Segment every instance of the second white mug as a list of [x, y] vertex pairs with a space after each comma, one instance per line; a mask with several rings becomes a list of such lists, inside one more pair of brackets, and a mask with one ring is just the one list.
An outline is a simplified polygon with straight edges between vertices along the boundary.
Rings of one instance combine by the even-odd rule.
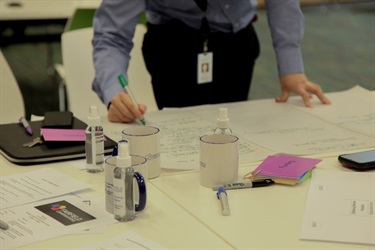
[[237, 136], [220, 134], [212, 134], [208, 135], [200, 136], [200, 185], [210, 188], [232, 182], [236, 182], [238, 178], [239, 158], [239, 148], [238, 150], [239, 139]]
[[148, 177], [149, 179], [158, 177], [161, 173], [160, 150], [160, 131], [157, 127], [150, 126], [135, 125], [124, 128], [122, 132], [122, 139], [129, 141], [130, 151], [130, 155], [138, 155], [142, 156], [146, 158], [148, 162]]

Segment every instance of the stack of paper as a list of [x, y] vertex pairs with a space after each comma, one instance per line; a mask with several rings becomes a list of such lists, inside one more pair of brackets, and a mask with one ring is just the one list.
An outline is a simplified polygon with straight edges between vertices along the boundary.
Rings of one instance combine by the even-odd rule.
[[300, 157], [288, 155], [278, 155], [276, 156], [269, 156], [253, 171], [244, 177], [252, 180], [261, 179], [273, 179], [277, 183], [283, 184], [294, 185], [303, 181], [311, 176], [311, 170], [322, 160], [316, 159]]
[[[355, 243], [375, 245], [375, 218], [374, 214], [375, 192], [375, 172], [345, 172], [325, 170], [315, 170], [312, 176], [308, 193], [300, 238], [306, 240], [316, 240]], [[348, 245], [345, 249], [359, 249], [360, 245]]]
[[96, 194], [87, 183], [71, 177], [51, 168], [43, 168], [41, 169], [12, 175], [0, 176], [0, 191], [1, 195], [0, 212], [0, 219], [8, 225], [10, 229], [4, 230], [0, 230], [0, 249], [11, 249], [21, 247], [28, 244], [53, 238], [69, 234], [80, 233], [87, 233], [96, 232], [107, 225], [117, 223], [112, 214], [106, 212], [104, 206], [104, 202], [101, 196]]

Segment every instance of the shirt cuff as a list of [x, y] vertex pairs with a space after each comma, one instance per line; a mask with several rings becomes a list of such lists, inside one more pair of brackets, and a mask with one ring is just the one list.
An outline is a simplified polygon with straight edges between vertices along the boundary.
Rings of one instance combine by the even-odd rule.
[[[109, 84], [104, 85], [100, 85], [97, 81], [97, 79], [95, 79], [93, 85], [93, 90], [97, 93], [99, 97], [105, 105], [107, 107], [109, 107], [109, 103], [111, 102], [113, 97], [114, 97], [120, 92], [124, 91], [120, 83], [116, 84], [109, 85]], [[114, 81], [116, 80], [117, 82], [117, 78], [113, 78], [112, 80]]]
[[300, 73], [304, 73], [304, 67], [301, 50], [298, 48], [288, 48], [290, 49], [277, 50], [276, 53], [278, 65], [278, 70], [280, 78], [282, 76], [284, 76], [290, 74]]

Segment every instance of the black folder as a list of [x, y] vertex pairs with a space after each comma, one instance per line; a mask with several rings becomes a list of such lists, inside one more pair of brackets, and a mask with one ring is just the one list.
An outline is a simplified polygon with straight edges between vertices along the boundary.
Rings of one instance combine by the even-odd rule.
[[[43, 121], [28, 122], [33, 129], [33, 136], [26, 133], [25, 128], [18, 123], [4, 124], [0, 124], [0, 152], [5, 158], [14, 163], [21, 165], [26, 165], [74, 159], [85, 158], [85, 142], [46, 142], [42, 144], [38, 144], [30, 148], [22, 146], [40, 135], [40, 131]], [[117, 143], [106, 136], [106, 139], [104, 143], [105, 151], [104, 149], [106, 155], [110, 154]], [[86, 129], [87, 124], [75, 117], [74, 116], [72, 126], [73, 129]]]

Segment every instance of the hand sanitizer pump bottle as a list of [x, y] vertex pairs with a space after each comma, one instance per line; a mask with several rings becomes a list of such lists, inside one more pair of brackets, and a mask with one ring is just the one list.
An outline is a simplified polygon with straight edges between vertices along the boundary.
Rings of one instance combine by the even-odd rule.
[[88, 126], [85, 131], [86, 137], [85, 144], [86, 162], [87, 172], [93, 173], [102, 172], [104, 169], [104, 135], [103, 128], [100, 122], [100, 117], [96, 106], [90, 106], [88, 120]]
[[135, 219], [135, 209], [133, 188], [133, 184], [134, 170], [131, 166], [131, 158], [129, 154], [129, 146], [127, 141], [120, 141], [118, 144], [118, 154], [116, 160], [116, 167], [114, 170], [114, 177], [113, 181], [114, 187], [113, 199], [114, 211], [114, 218], [120, 221], [130, 221]]
[[219, 108], [219, 114], [217, 120], [217, 126], [214, 130], [214, 134], [227, 134], [231, 135], [232, 133], [232, 131], [229, 126], [230, 124], [230, 122], [228, 116], [228, 112], [227, 108]]

